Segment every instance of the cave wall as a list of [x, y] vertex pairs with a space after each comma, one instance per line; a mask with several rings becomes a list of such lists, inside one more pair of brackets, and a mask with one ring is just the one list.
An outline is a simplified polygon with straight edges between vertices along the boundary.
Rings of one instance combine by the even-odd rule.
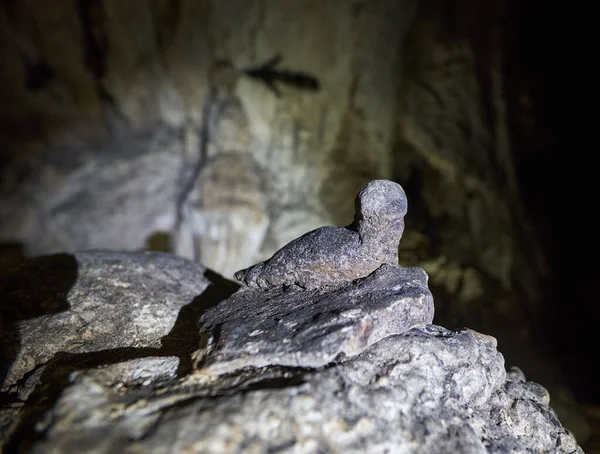
[[541, 311], [539, 278], [545, 267], [524, 206], [516, 169], [508, 111], [511, 104], [509, 62], [513, 54], [510, 8], [500, 0], [483, 7], [471, 1], [280, 2], [154, 1], [63, 0], [49, 7], [42, 1], [6, 2], [1, 11], [3, 36], [1, 80], [2, 169], [0, 241], [23, 244], [26, 255], [97, 248], [131, 250], [152, 247], [157, 233], [164, 233], [169, 243], [161, 247], [200, 262], [226, 275], [269, 256], [286, 242], [313, 228], [326, 224], [345, 224], [351, 220], [355, 193], [372, 178], [392, 178], [403, 184], [409, 194], [408, 227], [401, 244], [402, 262], [425, 267], [438, 291], [438, 316], [453, 324], [468, 323], [496, 334], [518, 327], [515, 343], [532, 343], [529, 321]]
[[409, 195], [408, 226], [401, 244], [402, 263], [424, 266], [438, 292], [438, 317], [450, 324], [467, 324], [514, 339], [515, 345], [533, 342], [530, 324], [541, 310], [540, 281], [545, 265], [522, 202], [508, 112], [511, 105], [509, 60], [513, 57], [514, 18], [507, 2], [498, 0], [483, 6], [470, 0], [380, 0], [371, 2], [157, 1], [62, 0], [51, 5], [36, 0], [5, 2], [1, 9], [3, 41], [0, 86], [2, 141], [0, 192], [0, 242], [24, 245], [25, 256], [97, 248], [125, 250], [161, 248], [203, 263], [230, 278], [235, 271], [265, 258], [297, 236], [324, 224], [346, 224], [352, 219], [353, 199], [360, 186], [374, 178], [392, 178], [402, 183]]
[[[415, 11], [414, 1], [338, 2], [300, 2], [120, 1], [58, 1], [50, 8], [40, 1], [6, 3], [0, 16], [8, 43], [3, 49], [1, 122], [6, 133], [3, 202], [5, 213], [0, 230], [3, 240], [25, 242], [28, 255], [93, 247], [130, 249], [145, 248], [149, 236], [158, 231], [174, 232], [172, 246], [179, 254], [199, 260], [227, 275], [268, 255], [301, 233], [327, 223], [348, 223], [352, 216], [352, 200], [358, 189], [371, 178], [392, 178], [393, 144], [396, 137], [397, 94], [401, 85], [403, 42]], [[266, 69], [276, 73], [274, 87], [268, 79], [248, 76], [249, 69], [259, 69], [279, 54], [282, 62]]]
[[[509, 330], [517, 320], [535, 316], [543, 311], [542, 294], [543, 279], [548, 275], [548, 265], [528, 212], [516, 162], [515, 149], [527, 154], [515, 137], [516, 126], [512, 119], [520, 113], [514, 109], [515, 90], [514, 54], [515, 18], [508, 2], [492, 2], [484, 8], [470, 1], [450, 2], [429, 0], [421, 1], [405, 43], [405, 64], [404, 81], [400, 93], [398, 123], [401, 132], [396, 147], [396, 178], [407, 183], [409, 198], [419, 209], [414, 226], [427, 240], [424, 266], [430, 273], [432, 279], [452, 296], [445, 308], [450, 319], [482, 323], [486, 310], [481, 308], [482, 304], [499, 304], [489, 312], [503, 315], [505, 329]], [[481, 303], [482, 292], [494, 295], [495, 302]], [[485, 324], [503, 324], [497, 318]]]

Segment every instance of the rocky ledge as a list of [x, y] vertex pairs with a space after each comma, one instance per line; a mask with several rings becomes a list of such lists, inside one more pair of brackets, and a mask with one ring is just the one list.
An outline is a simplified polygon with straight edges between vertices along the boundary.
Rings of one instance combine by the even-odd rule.
[[184, 259], [163, 253], [92, 252], [44, 257], [27, 262], [0, 282], [3, 338], [0, 425], [0, 442], [6, 452], [78, 453], [322, 453], [582, 453], [571, 433], [564, 429], [550, 406], [547, 390], [527, 380], [517, 368], [507, 373], [494, 338], [466, 329], [452, 331], [433, 325], [434, 305], [423, 269], [398, 266], [398, 245], [403, 232], [407, 203], [405, 193], [397, 183], [374, 179], [357, 195], [355, 221], [346, 227], [321, 227], [289, 243], [267, 260], [235, 274], [242, 287]]
[[505, 370], [503, 357], [497, 350], [494, 338], [466, 329], [452, 331], [432, 324], [433, 304], [422, 270], [385, 265], [367, 277], [322, 291], [288, 287], [258, 289], [238, 286], [185, 259], [162, 253], [126, 253], [100, 251], [33, 259], [0, 281], [3, 339], [2, 408], [0, 412], [0, 439], [4, 452], [79, 453], [147, 452], [152, 453], [310, 453], [321, 452], [367, 453], [582, 453], [573, 436], [563, 428], [549, 404], [549, 395], [542, 386], [527, 381], [518, 369]]

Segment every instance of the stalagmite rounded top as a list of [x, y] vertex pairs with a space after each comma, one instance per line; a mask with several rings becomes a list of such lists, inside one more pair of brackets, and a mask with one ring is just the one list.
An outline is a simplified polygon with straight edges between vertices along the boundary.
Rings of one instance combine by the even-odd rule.
[[402, 187], [397, 183], [387, 180], [372, 180], [357, 195], [355, 203], [356, 210], [354, 222], [346, 227], [329, 226], [316, 229], [288, 243], [267, 260], [251, 267], [235, 273], [235, 279], [253, 288], [264, 288], [295, 285], [307, 289], [336, 286], [367, 276], [384, 264], [396, 265], [398, 261], [398, 245], [404, 229], [404, 216], [407, 211], [407, 200]]

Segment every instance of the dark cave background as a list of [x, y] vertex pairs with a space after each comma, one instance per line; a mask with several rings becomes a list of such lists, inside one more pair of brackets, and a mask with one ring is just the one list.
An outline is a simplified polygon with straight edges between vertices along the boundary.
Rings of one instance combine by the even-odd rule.
[[[544, 283], [546, 315], [540, 320], [548, 340], [565, 370], [569, 371], [566, 378], [578, 400], [599, 403], [600, 397], [593, 359], [597, 354], [593, 324], [596, 313], [590, 298], [593, 293], [591, 272], [586, 270], [572, 274], [565, 265], [566, 256], [561, 252], [560, 241], [571, 234], [586, 238], [595, 230], [590, 220], [583, 217], [567, 218], [561, 214], [565, 193], [572, 191], [588, 192], [590, 188], [588, 177], [581, 176], [578, 182], [565, 174], [565, 152], [569, 147], [566, 137], [567, 125], [571, 123], [567, 118], [564, 102], [567, 95], [563, 88], [564, 73], [555, 67], [561, 45], [554, 28], [560, 15], [558, 9], [535, 1], [515, 5], [519, 33], [515, 42], [515, 75], [525, 82], [536, 104], [530, 113], [530, 121], [537, 125], [535, 134], [528, 134], [514, 127], [515, 144], [514, 151], [519, 160], [519, 176], [523, 190], [523, 196], [535, 225], [538, 237], [543, 245], [551, 273]], [[577, 260], [580, 256], [578, 250], [572, 259]], [[566, 184], [571, 185], [571, 190], [564, 189]]]
[[[247, 144], [242, 137], [252, 127], [253, 103], [274, 103], [279, 123], [268, 123], [274, 136], [293, 137], [299, 150], [316, 149], [282, 164], [283, 171], [263, 165], [278, 158], [257, 157], [263, 202], [255, 202], [272, 219], [255, 262], [287, 242], [273, 233], [281, 226], [273, 220], [289, 209], [315, 216], [315, 223], [343, 223], [357, 188], [373, 177], [387, 177], [403, 183], [410, 201], [407, 228], [428, 245], [407, 246], [405, 259], [417, 266], [430, 257], [445, 256], [461, 270], [475, 268], [483, 277], [484, 295], [463, 304], [430, 272], [437, 313], [435, 322], [450, 328], [465, 326], [497, 337], [508, 364], [521, 367], [529, 378], [549, 388], [553, 401], [566, 388], [577, 402], [567, 400], [561, 418], [590, 418], [577, 404], [600, 405], [593, 353], [586, 348], [593, 345], [591, 280], [584, 276], [570, 282], [568, 295], [561, 293], [559, 263], [560, 180], [563, 124], [556, 98], [561, 89], [557, 74], [556, 13], [548, 4], [536, 0], [480, 2], [464, 0], [410, 2], [399, 14], [398, 34], [377, 42], [377, 30], [395, 30], [384, 19], [390, 2], [335, 4], [328, 14], [347, 14], [356, 28], [341, 37], [323, 37], [323, 41], [353, 37], [357, 63], [349, 66], [347, 95], [320, 100], [324, 113], [334, 98], [349, 108], [329, 109], [339, 113], [340, 131], [328, 147], [302, 138], [310, 119], [317, 116], [315, 96], [328, 96], [337, 66], [343, 74], [344, 59], [334, 60], [328, 69], [318, 57], [310, 68], [311, 45], [302, 53], [303, 34], [288, 42], [282, 35], [298, 33], [292, 20], [287, 27], [269, 29], [269, 8], [308, 17], [302, 22], [311, 23], [315, 5], [291, 7], [284, 2], [261, 7], [262, 18], [254, 28], [265, 27], [266, 41], [254, 49], [236, 49], [244, 39], [238, 25], [254, 17], [255, 2], [224, 2], [218, 7], [208, 1], [184, 2], [137, 1], [129, 8], [152, 11], [156, 44], [146, 45], [142, 31], [137, 46], [144, 49], [136, 67], [129, 73], [118, 66], [136, 52], [126, 53], [123, 61], [109, 57], [123, 36], [111, 37], [111, 29], [102, 27], [119, 8], [113, 1], [57, 2], [56, 11], [73, 11], [81, 31], [71, 34], [83, 40], [77, 64], [61, 62], [61, 39], [52, 39], [54, 49], [44, 48], [45, 34], [61, 26], [67, 38], [74, 23], [56, 13], [56, 25], [39, 25], [44, 10], [55, 13], [45, 2], [4, 2], [2, 23], [11, 25], [0, 35], [2, 66], [0, 181], [0, 271], [12, 268], [22, 257], [61, 251], [48, 226], [87, 225], [64, 233], [74, 241], [63, 249], [98, 247], [139, 249], [123, 233], [147, 224], [149, 230], [170, 230], [175, 224], [146, 222], [161, 216], [160, 208], [178, 201], [186, 180], [213, 188], [212, 173], [185, 173], [202, 159], [180, 162], [182, 150], [173, 151], [177, 168], [168, 176], [157, 175], [172, 162], [163, 157], [135, 167], [140, 173], [136, 189], [118, 188], [115, 200], [99, 204], [95, 214], [122, 219], [131, 205], [119, 212], [120, 201], [137, 189], [134, 206], [142, 199], [151, 206], [142, 215], [105, 228], [92, 217], [63, 207], [95, 204], [96, 189], [75, 191], [72, 199], [58, 195], [52, 209], [37, 214], [41, 202], [32, 194], [56, 192], [76, 184], [69, 177], [93, 160], [102, 179], [104, 189], [129, 178], [127, 172], [118, 170], [121, 162], [146, 162], [145, 150], [155, 149], [153, 133], [167, 124], [158, 149], [165, 150], [192, 130], [202, 141], [203, 98], [210, 92], [223, 105], [239, 102], [249, 109], [250, 127], [234, 123], [234, 138], [213, 137], [218, 154], [219, 140]], [[490, 80], [493, 51], [489, 35], [495, 33], [503, 56], [501, 101], [505, 103], [505, 129], [519, 192], [513, 204], [509, 196], [510, 172], [490, 159], [481, 177], [498, 199], [506, 198], [507, 209], [498, 208], [499, 225], [508, 214], [514, 263], [508, 287], [475, 258], [479, 252], [474, 242], [467, 255], [452, 243], [465, 233], [461, 218], [435, 214], [431, 200], [439, 195], [424, 194], [441, 179], [435, 159], [422, 143], [429, 124], [439, 116], [452, 123], [452, 109], [427, 115], [427, 96], [416, 89], [437, 60], [426, 60], [427, 52], [453, 42], [466, 43], [468, 64], [456, 70], [442, 65], [427, 89], [439, 98], [445, 97], [444, 75], [469, 70], [473, 66], [481, 98], [473, 101], [491, 112], [480, 133], [492, 142], [502, 129], [493, 113], [496, 100]], [[184, 120], [167, 120], [152, 102], [121, 101], [149, 79], [161, 81], [162, 73], [152, 74], [155, 47], [169, 75], [176, 68], [191, 72], [189, 98], [198, 90], [197, 109], [183, 109]], [[266, 83], [214, 70], [213, 60], [223, 58], [238, 62], [238, 67], [259, 67], [279, 45], [290, 74], [319, 80], [322, 95], [314, 95], [298, 86], [283, 87], [281, 99], [274, 97]], [[182, 24], [181, 17], [197, 7], [199, 38], [180, 38], [199, 63], [191, 69], [168, 60]], [[401, 74], [380, 117], [370, 118], [369, 97], [378, 92], [361, 84], [377, 85], [378, 73], [385, 73], [382, 80], [395, 79], [387, 73], [402, 66]], [[294, 180], [297, 162], [309, 169], [322, 165], [327, 178], [321, 193], [271, 180], [281, 173], [281, 180]], [[82, 87], [66, 114], [44, 109], [62, 104], [62, 100], [35, 101], [59, 83], [68, 85], [79, 79]], [[378, 133], [368, 128], [396, 114], [386, 130], [391, 131], [376, 150], [370, 147]], [[468, 175], [471, 156], [466, 156], [467, 167], [461, 167], [463, 144], [450, 134], [447, 141], [456, 143], [449, 159]], [[466, 206], [481, 195], [459, 187], [454, 198]], [[494, 207], [477, 222], [490, 226], [489, 244], [501, 240], [492, 228]], [[394, 64], [380, 46], [387, 40], [400, 50]], [[451, 193], [462, 183], [442, 183], [439, 193]], [[457, 111], [468, 118], [475, 115], [466, 102]], [[95, 241], [93, 225], [100, 231], [115, 231]], [[401, 169], [387, 175], [388, 159]], [[460, 92], [461, 81], [446, 90], [451, 94]], [[242, 175], [225, 178], [234, 187]], [[143, 238], [149, 231], [140, 231], [135, 237]], [[272, 43], [280, 32], [282, 43]], [[199, 259], [211, 266], [211, 257]], [[68, 67], [86, 68], [78, 73]], [[600, 424], [588, 421], [592, 430]], [[252, 193], [243, 186], [238, 192]], [[541, 254], [543, 265], [534, 256]], [[71, 50], [63, 58], [73, 58]]]

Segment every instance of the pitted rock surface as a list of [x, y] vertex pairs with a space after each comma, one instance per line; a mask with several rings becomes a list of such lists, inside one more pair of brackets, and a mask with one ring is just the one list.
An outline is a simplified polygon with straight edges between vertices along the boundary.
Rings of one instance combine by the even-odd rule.
[[388, 336], [402, 333], [416, 326], [431, 323], [434, 313], [433, 298], [428, 288], [426, 272], [419, 268], [407, 268], [396, 265], [383, 265], [370, 276], [326, 292], [315, 290], [306, 290], [275, 288], [266, 291], [243, 287], [229, 298], [203, 314], [200, 320], [200, 330], [207, 340], [205, 346], [197, 353], [203, 360], [203, 367], [214, 373], [220, 374], [248, 366], [259, 367], [271, 365], [282, 365], [304, 367], [318, 367], [326, 365], [340, 355], [349, 357], [357, 355], [374, 343]]
[[[111, 454], [115, 452], [290, 453], [339, 452], [352, 453], [582, 453], [573, 436], [563, 428], [549, 404], [548, 392], [514, 370], [507, 374], [494, 338], [467, 329], [452, 331], [431, 324], [406, 330], [412, 321], [430, 320], [434, 312], [422, 269], [385, 265], [365, 278], [322, 291], [280, 287], [263, 290], [243, 287], [232, 295], [237, 286], [184, 259], [161, 253], [90, 252], [32, 260], [0, 284], [3, 324], [24, 337], [13, 348], [19, 373], [9, 391], [0, 393], [0, 451], [7, 452]], [[213, 337], [204, 353], [204, 369], [192, 370], [192, 354], [201, 339], [196, 324], [198, 316]], [[23, 352], [37, 356], [32, 370], [24, 359]], [[84, 309], [93, 307], [98, 316], [91, 319]], [[254, 354], [264, 366], [251, 362]], [[287, 364], [286, 357], [300, 362]]]
[[327, 226], [312, 231], [292, 241], [275, 253], [270, 259], [235, 273], [235, 279], [251, 287], [264, 288], [295, 285], [308, 289], [313, 289], [338, 285], [367, 276], [384, 264], [398, 265], [398, 245], [404, 229], [404, 217], [407, 211], [407, 201], [404, 191], [400, 185], [388, 180], [373, 180], [360, 191], [355, 202], [356, 209], [354, 222], [347, 227]]
[[360, 355], [345, 362], [317, 370], [294, 368], [263, 368], [220, 377], [216, 380], [201, 374], [192, 375], [183, 381], [163, 383], [161, 387], [119, 390], [104, 385], [88, 372], [81, 373], [65, 391], [50, 414], [46, 437], [34, 445], [32, 453], [75, 452], [105, 454], [120, 452], [270, 453], [311, 454], [317, 452], [420, 454], [425, 453], [495, 454], [518, 453], [583, 453], [572, 435], [562, 427], [546, 400], [528, 390], [532, 386], [519, 371], [505, 373], [503, 356], [497, 351], [495, 339], [470, 330], [450, 331], [438, 326], [430, 325], [387, 338], [373, 345]]
[[212, 284], [205, 276], [206, 268], [168, 253], [150, 252], [91, 251], [72, 254], [57, 254], [29, 260], [19, 268], [0, 280], [0, 291], [2, 332], [10, 341], [3, 343], [0, 349], [2, 390], [6, 390], [17, 382], [27, 373], [44, 364], [59, 354], [79, 355], [113, 349], [113, 359], [125, 348], [161, 348], [161, 339], [170, 332], [178, 317], [179, 311]]

